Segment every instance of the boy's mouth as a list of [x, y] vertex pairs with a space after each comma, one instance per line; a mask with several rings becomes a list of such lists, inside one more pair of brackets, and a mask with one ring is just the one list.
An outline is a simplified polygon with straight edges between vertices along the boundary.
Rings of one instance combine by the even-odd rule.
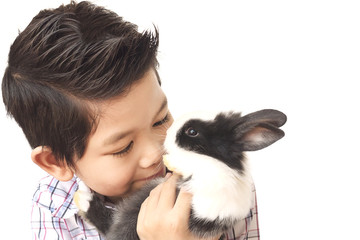
[[165, 167], [166, 166], [162, 165], [159, 171], [153, 175], [150, 176], [139, 180], [137, 181], [147, 181], [160, 177], [164, 177], [165, 173]]

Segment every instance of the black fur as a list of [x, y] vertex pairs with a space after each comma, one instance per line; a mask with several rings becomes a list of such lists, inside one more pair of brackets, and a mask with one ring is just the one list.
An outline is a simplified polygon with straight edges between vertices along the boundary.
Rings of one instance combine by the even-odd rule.
[[[216, 116], [214, 120], [208, 120], [192, 119], [186, 122], [181, 129], [177, 131], [176, 142], [179, 147], [184, 149], [215, 158], [223, 162], [231, 168], [243, 171], [243, 165], [244, 151], [251, 151], [260, 149], [269, 145], [271, 141], [275, 141], [284, 136], [284, 132], [278, 128], [286, 122], [286, 116], [281, 112], [274, 110], [263, 110], [241, 117], [241, 113], [221, 113]], [[247, 137], [247, 133], [254, 129], [261, 127], [270, 131], [263, 131], [263, 134], [269, 134], [266, 138], [269, 142], [263, 143], [257, 142], [250, 146], [250, 142]], [[189, 133], [189, 129], [197, 133], [195, 136]], [[274, 134], [277, 136], [269, 136]]]
[[[226, 164], [229, 168], [238, 170], [240, 179], [245, 170], [244, 165], [244, 151], [253, 151], [261, 149], [270, 145], [284, 136], [284, 132], [279, 129], [286, 121], [286, 116], [281, 112], [274, 110], [263, 110], [242, 117], [240, 113], [220, 113], [212, 120], [190, 119], [177, 131], [175, 143], [179, 147], [183, 149], [212, 157]], [[148, 196], [151, 190], [157, 186], [164, 179], [156, 179], [151, 181], [140, 190], [132, 195], [124, 199], [117, 205], [116, 209], [112, 212], [103, 205], [103, 201], [95, 195], [90, 203], [90, 209], [85, 213], [85, 217], [97, 227], [105, 236], [107, 240], [117, 240], [121, 239], [132, 240], [139, 239], [136, 232], [137, 218], [142, 203]], [[247, 216], [239, 216], [235, 219], [229, 218], [211, 220], [195, 218], [196, 209], [192, 208], [189, 223], [189, 228], [192, 233], [199, 237], [212, 237], [220, 235], [230, 228], [234, 226], [236, 222]], [[179, 180], [178, 187], [186, 182], [191, 183], [191, 176], [186, 179]], [[204, 181], [204, 187], [211, 187]]]
[[102, 197], [95, 193], [93, 196], [92, 200], [90, 202], [90, 206], [88, 210], [85, 214], [85, 217], [92, 222], [101, 233], [105, 233], [109, 231], [109, 229], [112, 224], [112, 220], [114, 212], [113, 213], [112, 209], [108, 208], [104, 205], [104, 201]]
[[[161, 178], [151, 181], [135, 194], [123, 200], [117, 204], [115, 209], [112, 210], [106, 207], [102, 198], [95, 194], [91, 200], [89, 210], [83, 214], [87, 220], [91, 222], [105, 237], [108, 240], [118, 240], [122, 239], [131, 240], [139, 240], [136, 230], [137, 218], [142, 203], [148, 196], [151, 190], [165, 180]], [[197, 233], [197, 236], [202, 238], [207, 237], [216, 236], [232, 227], [238, 220], [233, 219], [209, 221], [204, 219], [195, 218], [193, 214], [193, 209], [191, 209], [189, 224], [189, 230], [194, 233]], [[179, 181], [179, 186], [191, 179], [191, 178]], [[176, 191], [176, 195], [179, 195], [180, 188], [178, 187]]]
[[[233, 134], [238, 124], [240, 117], [240, 113], [234, 113], [227, 115], [222, 113], [217, 115], [214, 120], [206, 121], [198, 119], [192, 119], [185, 123], [181, 129], [177, 132], [176, 141], [178, 146], [187, 150], [210, 156], [223, 162], [233, 169], [243, 170], [243, 166], [242, 161], [244, 157], [242, 149], [237, 144], [236, 135]], [[195, 137], [187, 135], [187, 130], [191, 128], [193, 129], [199, 134]]]

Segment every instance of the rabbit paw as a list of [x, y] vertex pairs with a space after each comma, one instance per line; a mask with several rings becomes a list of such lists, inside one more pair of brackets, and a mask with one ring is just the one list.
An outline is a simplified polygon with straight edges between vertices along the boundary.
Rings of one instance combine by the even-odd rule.
[[90, 206], [90, 203], [93, 198], [93, 194], [89, 188], [81, 181], [80, 180], [78, 190], [75, 192], [74, 197], [74, 201], [77, 207], [80, 211], [81, 212], [86, 213], [88, 210]]

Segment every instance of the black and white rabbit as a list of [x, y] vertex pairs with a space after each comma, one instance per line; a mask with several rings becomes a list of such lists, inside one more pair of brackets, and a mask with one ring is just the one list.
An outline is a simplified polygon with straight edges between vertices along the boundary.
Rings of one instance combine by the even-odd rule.
[[[165, 165], [171, 170], [183, 176], [178, 183], [178, 189], [182, 187], [193, 194], [191, 214], [189, 222], [189, 229], [194, 235], [205, 238], [219, 236], [249, 214], [252, 203], [252, 182], [244, 152], [259, 150], [268, 146], [280, 139], [284, 136], [284, 132], [279, 128], [286, 122], [286, 115], [276, 110], [266, 109], [243, 116], [239, 113], [221, 113], [213, 115], [203, 114], [191, 114], [176, 120], [168, 130], [166, 139], [164, 144], [167, 154], [164, 158]], [[81, 188], [76, 195], [76, 201], [82, 215], [103, 233], [107, 240], [131, 239], [138, 239], [136, 228], [138, 214], [142, 203], [148, 196], [150, 191], [164, 179], [156, 179], [151, 181], [142, 189], [119, 202], [114, 210], [107, 208], [99, 196]]]

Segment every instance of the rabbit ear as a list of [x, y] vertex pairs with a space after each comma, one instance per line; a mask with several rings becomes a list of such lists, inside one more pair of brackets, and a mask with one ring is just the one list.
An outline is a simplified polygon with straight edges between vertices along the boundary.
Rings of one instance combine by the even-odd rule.
[[279, 127], [285, 124], [287, 119], [285, 114], [276, 110], [265, 109], [267, 110], [263, 110], [249, 114], [241, 118], [241, 121], [237, 127], [237, 137], [240, 142], [243, 151], [254, 151], [259, 150], [268, 146], [272, 144], [282, 138], [285, 134]]
[[242, 117], [244, 121], [248, 123], [248, 124], [255, 123], [265, 123], [270, 124], [276, 127], [280, 127], [284, 125], [286, 123], [287, 119], [286, 115], [283, 113], [277, 110], [269, 109], [266, 109], [251, 113]]

